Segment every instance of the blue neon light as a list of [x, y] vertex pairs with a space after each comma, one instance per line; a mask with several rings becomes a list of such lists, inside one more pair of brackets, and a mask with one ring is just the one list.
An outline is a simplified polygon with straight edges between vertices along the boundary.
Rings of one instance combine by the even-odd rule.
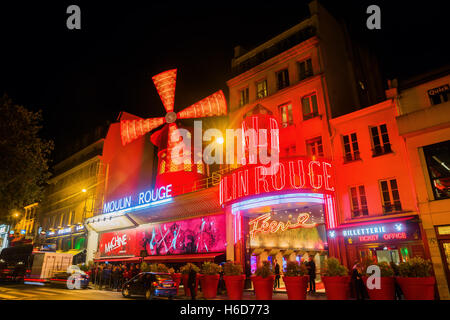
[[262, 206], [281, 204], [296, 202], [301, 202], [324, 203], [324, 198], [323, 194], [305, 193], [299, 194], [298, 192], [293, 194], [288, 194], [272, 196], [264, 197], [242, 201], [237, 203], [232, 204], [232, 213], [234, 214], [238, 211], [243, 210], [250, 209]]

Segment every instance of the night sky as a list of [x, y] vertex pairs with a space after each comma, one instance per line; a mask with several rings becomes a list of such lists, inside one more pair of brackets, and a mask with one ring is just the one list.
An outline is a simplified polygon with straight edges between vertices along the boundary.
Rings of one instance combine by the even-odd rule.
[[[16, 1], [0, 2], [0, 94], [7, 93], [15, 102], [33, 110], [43, 109], [44, 119], [43, 137], [56, 140], [56, 153], [77, 137], [108, 121], [115, 121], [121, 110], [143, 117], [166, 115], [164, 109], [151, 79], [153, 75], [172, 68], [178, 68], [175, 108], [175, 112], [222, 88], [227, 96], [226, 83], [229, 78], [234, 45], [250, 49], [300, 22], [307, 14], [307, 1], [240, 2], [236, 1], [186, 2], [96, 1], [73, 1]], [[324, 5], [348, 22], [353, 33], [379, 55], [385, 78], [403, 77], [448, 63], [449, 17], [443, 1], [322, 1]], [[382, 30], [368, 30], [364, 24], [368, 16], [365, 11], [369, 4], [379, 4], [382, 14]], [[81, 30], [67, 30], [66, 25], [66, 7], [75, 3], [81, 7]]]

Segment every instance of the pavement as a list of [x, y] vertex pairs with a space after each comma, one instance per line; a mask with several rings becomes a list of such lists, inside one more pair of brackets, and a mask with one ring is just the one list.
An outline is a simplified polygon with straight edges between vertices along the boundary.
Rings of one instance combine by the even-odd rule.
[[[124, 298], [120, 291], [104, 290], [99, 290], [92, 286], [86, 289], [72, 290], [67, 289], [64, 285], [59, 286], [51, 285], [44, 285], [44, 286], [28, 284], [6, 283], [0, 283], [0, 300], [128, 300], [131, 298]], [[316, 293], [307, 295], [307, 300], [326, 300], [325, 293]], [[273, 293], [273, 300], [287, 300], [287, 293], [283, 290]], [[252, 290], [244, 290], [243, 300], [257, 300]], [[179, 287], [179, 295], [174, 299], [179, 300], [190, 300], [190, 297], [185, 296], [183, 287]], [[214, 300], [228, 300], [228, 296], [224, 295], [218, 295]], [[198, 291], [197, 300], [204, 300], [202, 293]], [[143, 299], [143, 297], [133, 297], [130, 299]], [[168, 298], [159, 298], [163, 300]]]

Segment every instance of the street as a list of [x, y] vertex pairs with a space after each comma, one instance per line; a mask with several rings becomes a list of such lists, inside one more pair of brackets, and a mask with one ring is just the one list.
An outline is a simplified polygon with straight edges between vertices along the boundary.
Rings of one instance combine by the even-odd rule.
[[[70, 290], [66, 288], [47, 285], [43, 286], [24, 284], [2, 283], [0, 285], [0, 300], [124, 300], [137, 299], [142, 300], [145, 298], [137, 296], [130, 298], [124, 298], [120, 292], [105, 290], [99, 290], [91, 288], [76, 290]], [[287, 294], [284, 292], [281, 292], [273, 294], [273, 300], [287, 300]], [[325, 295], [319, 293], [314, 295], [308, 295], [308, 300], [326, 300]], [[256, 300], [253, 292], [245, 290], [243, 298], [245, 300]], [[183, 295], [184, 291], [180, 288], [180, 294], [174, 299], [179, 300], [189, 300], [189, 298]], [[227, 300], [226, 295], [218, 296], [215, 300]], [[203, 299], [200, 291], [197, 297], [200, 301]], [[167, 298], [156, 298], [161, 300]]]

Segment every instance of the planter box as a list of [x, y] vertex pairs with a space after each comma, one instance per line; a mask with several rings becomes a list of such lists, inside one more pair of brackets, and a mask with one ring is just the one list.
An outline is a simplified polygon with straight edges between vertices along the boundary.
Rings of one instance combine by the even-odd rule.
[[393, 277], [381, 277], [380, 280], [380, 289], [369, 289], [367, 286], [367, 282], [368, 276], [361, 277], [362, 278], [366, 287], [370, 300], [395, 300], [395, 278]]
[[294, 277], [283, 276], [283, 280], [285, 284], [289, 300], [306, 300], [307, 290], [309, 279], [309, 275], [304, 275], [306, 276], [292, 276]]
[[218, 282], [219, 284], [220, 275], [202, 275], [200, 279], [201, 286], [204, 298], [209, 299], [215, 298], [217, 296]]
[[350, 286], [351, 280], [350, 276], [335, 276], [331, 277], [327, 276], [322, 276], [322, 280], [324, 284], [327, 297], [328, 300], [347, 300], [350, 295]]
[[176, 293], [178, 296], [179, 286], [181, 281], [182, 275], [179, 273], [173, 273], [172, 275], [171, 273], [172, 280], [175, 282], [177, 290]]
[[231, 300], [241, 300], [243, 295], [243, 291], [245, 283], [245, 279], [246, 277], [245, 275], [241, 275], [227, 276], [223, 276], [224, 279], [228, 297]]
[[406, 300], [434, 300], [435, 296], [435, 287], [434, 289], [435, 281], [435, 277], [396, 277], [395, 279], [400, 286], [402, 290]]
[[[191, 296], [191, 294], [190, 290], [188, 286], [188, 279], [189, 275], [187, 274], [182, 274], [182, 280], [184, 288], [185, 295], [187, 296]], [[199, 282], [200, 274], [197, 274], [196, 279], [195, 291], [195, 295], [197, 295], [198, 286]]]
[[252, 276], [251, 279], [253, 283], [254, 288], [256, 297], [256, 300], [272, 300], [273, 288], [274, 280], [275, 276], [273, 275], [268, 277], [264, 278], [260, 276]]

